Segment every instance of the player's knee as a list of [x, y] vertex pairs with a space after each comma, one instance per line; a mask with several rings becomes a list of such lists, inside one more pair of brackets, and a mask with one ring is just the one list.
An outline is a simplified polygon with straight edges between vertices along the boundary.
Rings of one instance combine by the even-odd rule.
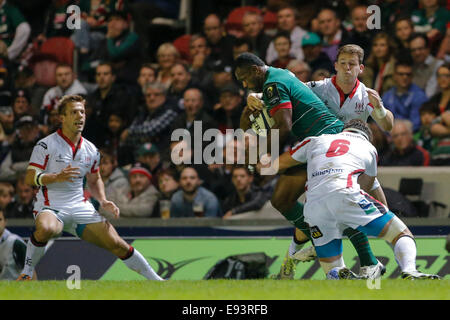
[[395, 243], [400, 237], [405, 235], [413, 237], [411, 233], [407, 227], [398, 217], [394, 216], [382, 231], [379, 236], [381, 238], [387, 241], [392, 244], [396, 244]]
[[58, 231], [56, 227], [52, 225], [48, 224], [42, 224], [36, 226], [36, 230], [34, 234], [36, 240], [40, 242], [46, 242], [56, 235], [57, 235]]

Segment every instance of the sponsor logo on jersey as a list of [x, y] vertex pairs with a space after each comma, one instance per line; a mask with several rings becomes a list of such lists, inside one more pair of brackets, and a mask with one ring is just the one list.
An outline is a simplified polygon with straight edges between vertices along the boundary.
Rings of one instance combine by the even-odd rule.
[[264, 91], [266, 97], [270, 105], [274, 105], [278, 104], [281, 100], [281, 98], [276, 84], [274, 83], [269, 85], [268, 85]]
[[355, 106], [355, 113], [360, 114], [364, 112], [364, 105], [361, 101], [360, 103], [357, 102]]
[[323, 235], [319, 228], [317, 226], [314, 226], [310, 227], [311, 236], [315, 239], [322, 237]]
[[45, 143], [41, 141], [42, 142], [40, 142], [36, 145], [43, 147], [45, 149], [47, 149], [48, 148], [46, 143]]
[[361, 208], [362, 209], [363, 209], [366, 214], [370, 214], [376, 211], [377, 210], [375, 206], [372, 205], [372, 203], [365, 199], [362, 199], [358, 204]]

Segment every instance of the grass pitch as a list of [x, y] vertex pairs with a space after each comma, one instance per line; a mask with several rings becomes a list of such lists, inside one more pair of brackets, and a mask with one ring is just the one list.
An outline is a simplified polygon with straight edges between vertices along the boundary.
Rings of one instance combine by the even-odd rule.
[[177, 280], [163, 282], [141, 281], [95, 281], [85, 280], [81, 281], [81, 289], [68, 289], [65, 281], [2, 282], [0, 286], [0, 300], [134, 300], [319, 300], [323, 299], [344, 300], [363, 300], [367, 299], [376, 300], [418, 300], [450, 300], [450, 280], [430, 280], [410, 281], [398, 279], [393, 280], [389, 279], [381, 280], [379, 289], [368, 289], [366, 281], [345, 280], [337, 281], [313, 280], [268, 280], [203, 280], [199, 281]]

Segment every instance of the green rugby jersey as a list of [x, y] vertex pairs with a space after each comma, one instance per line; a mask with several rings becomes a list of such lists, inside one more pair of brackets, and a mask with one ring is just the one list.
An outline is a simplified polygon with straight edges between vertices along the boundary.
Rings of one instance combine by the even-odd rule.
[[301, 140], [309, 136], [318, 136], [322, 134], [334, 134], [342, 131], [343, 123], [333, 114], [329, 110], [323, 102], [303, 83], [298, 79], [288, 70], [269, 67], [266, 74], [266, 80], [263, 86], [263, 100], [269, 111], [272, 117], [278, 109], [292, 109], [292, 128], [291, 133]]
[[21, 13], [18, 8], [7, 3], [3, 2], [3, 5], [0, 5], [0, 39], [4, 41], [8, 46], [11, 44], [14, 38], [15, 31], [18, 25], [26, 21]]

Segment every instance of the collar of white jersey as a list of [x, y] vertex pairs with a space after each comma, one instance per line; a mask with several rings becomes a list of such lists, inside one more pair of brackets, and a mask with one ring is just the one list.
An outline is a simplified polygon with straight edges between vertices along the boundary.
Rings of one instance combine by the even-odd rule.
[[351, 128], [346, 128], [342, 131], [344, 132], [348, 131], [349, 132], [357, 133], [363, 135], [369, 142], [369, 139], [366, 133], [361, 130], [360, 130], [356, 128], [353, 128], [349, 127]]

